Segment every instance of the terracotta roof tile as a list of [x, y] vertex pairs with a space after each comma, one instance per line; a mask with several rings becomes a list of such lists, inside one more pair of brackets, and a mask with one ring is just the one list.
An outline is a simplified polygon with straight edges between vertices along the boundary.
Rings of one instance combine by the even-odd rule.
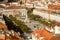
[[22, 9], [24, 7], [18, 6], [10, 6], [5, 9]]
[[14, 31], [14, 36], [6, 36], [6, 40], [23, 40], [25, 39], [21, 37], [15, 32]]
[[6, 28], [6, 25], [0, 22], [0, 28]]
[[[36, 38], [40, 38], [42, 35], [45, 39], [49, 39], [53, 37], [53, 35], [47, 31], [45, 30], [36, 30], [33, 32], [32, 33]], [[36, 34], [37, 34], [37, 35], [36, 36]]]
[[60, 40], [60, 37], [56, 37], [54, 36], [49, 40]]
[[14, 37], [18, 38], [18, 40], [24, 40], [24, 38], [20, 37], [15, 31], [14, 33]]
[[48, 8], [54, 10], [60, 10], [60, 5], [48, 5]]

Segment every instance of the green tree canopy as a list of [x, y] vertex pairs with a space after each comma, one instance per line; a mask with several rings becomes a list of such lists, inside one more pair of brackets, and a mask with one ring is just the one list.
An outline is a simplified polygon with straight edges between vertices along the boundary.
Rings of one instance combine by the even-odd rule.
[[19, 24], [19, 26], [24, 32], [28, 32], [28, 29], [30, 29], [26, 26], [28, 25], [26, 25], [22, 22], [20, 21], [22, 20], [17, 20], [16, 18], [11, 15], [9, 16], [11, 20], [12, 19], [18, 26]]
[[14, 30], [16, 32], [20, 32], [18, 33], [23, 34], [24, 33], [20, 27], [15, 24], [14, 23], [11, 19], [4, 15], [3, 16], [3, 17], [7, 26], [8, 30]]

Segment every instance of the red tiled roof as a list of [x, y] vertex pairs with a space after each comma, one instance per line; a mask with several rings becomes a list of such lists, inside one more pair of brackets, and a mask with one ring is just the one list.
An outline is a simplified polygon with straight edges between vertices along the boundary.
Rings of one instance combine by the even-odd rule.
[[60, 5], [48, 5], [48, 8], [54, 10], [60, 10]]
[[14, 33], [14, 37], [18, 38], [20, 40], [25, 40], [19, 36], [15, 31]]
[[37, 33], [36, 38], [40, 38], [41, 34], [45, 39], [49, 39], [53, 37], [53, 35], [47, 31], [45, 30], [35, 30], [35, 31], [31, 33], [35, 36], [35, 33], [36, 35]]
[[49, 40], [60, 40], [60, 37], [56, 37], [54, 36]]
[[24, 40], [24, 38], [22, 38], [15, 32], [14, 31], [14, 36], [6, 36], [6, 40]]
[[0, 28], [6, 28], [6, 25], [0, 22]]
[[22, 9], [24, 7], [18, 6], [10, 6], [5, 9]]

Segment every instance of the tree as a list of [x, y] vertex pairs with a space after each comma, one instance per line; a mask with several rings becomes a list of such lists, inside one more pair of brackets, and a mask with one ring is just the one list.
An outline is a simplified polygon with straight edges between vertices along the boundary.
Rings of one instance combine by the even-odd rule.
[[21, 20], [17, 20], [16, 18], [11, 15], [8, 17], [13, 20], [18, 26], [19, 24], [19, 26], [23, 31], [24, 32], [28, 32], [29, 28], [28, 29], [27, 25], [24, 24]]
[[39, 15], [35, 15], [30, 12], [29, 11], [28, 16], [31, 20], [37, 20], [38, 19], [39, 21], [40, 16]]
[[21, 35], [24, 34], [24, 33], [19, 26], [16, 26], [11, 19], [4, 15], [3, 16], [3, 17], [7, 26], [8, 30], [14, 30], [15, 32], [19, 32]]
[[43, 18], [38, 15], [35, 15], [30, 12], [29, 11], [28, 16], [30, 19], [31, 20], [35, 20], [36, 22], [36, 20], [43, 24], [43, 25], [50, 26], [51, 25], [51, 21], [50, 23], [46, 22]]

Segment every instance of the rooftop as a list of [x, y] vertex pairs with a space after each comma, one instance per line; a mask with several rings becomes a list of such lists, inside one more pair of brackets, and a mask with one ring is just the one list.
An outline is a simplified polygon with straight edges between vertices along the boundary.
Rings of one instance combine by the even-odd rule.
[[[53, 37], [53, 35], [47, 31], [45, 30], [36, 30], [33, 32], [31, 33], [38, 38], [42, 37], [40, 36], [42, 35], [45, 39], [49, 39]], [[36, 36], [36, 34], [37, 34], [37, 35]], [[46, 34], [47, 34], [47, 35], [46, 36]]]
[[48, 8], [54, 10], [60, 10], [60, 5], [48, 5]]
[[25, 40], [23, 38], [19, 36], [16, 32], [14, 32], [14, 36], [5, 36], [6, 38], [6, 40], [9, 40], [7, 39], [12, 40]]
[[25, 7], [18, 6], [12, 5], [14, 6], [10, 6], [5, 9], [23, 9]]
[[[0, 23], [0, 28], [2, 30], [2, 32], [4, 32], [4, 33], [2, 33], [0, 32], [0, 39], [6, 39], [6, 40], [24, 40], [24, 38], [20, 36], [19, 35], [17, 32], [14, 32], [15, 31], [3, 30], [2, 28], [6, 28], [6, 25], [2, 23]], [[13, 32], [13, 33], [11, 33], [11, 32]], [[9, 34], [10, 32], [11, 34]], [[14, 34], [14, 36], [12, 34]], [[5, 32], [6, 32], [6, 33]], [[5, 33], [5, 34], [4, 33]], [[7, 35], [6, 35], [7, 34]], [[9, 36], [8, 36], [9, 35]]]
[[52, 34], [46, 30], [36, 30], [33, 32], [32, 33], [35, 37], [39, 39], [41, 36], [41, 34], [43, 38], [44, 36], [44, 40], [50, 40], [48, 39], [53, 40], [60, 40], [60, 37], [54, 36], [52, 35], [54, 34]]
[[0, 22], [0, 28], [5, 28], [8, 27], [4, 24]]

